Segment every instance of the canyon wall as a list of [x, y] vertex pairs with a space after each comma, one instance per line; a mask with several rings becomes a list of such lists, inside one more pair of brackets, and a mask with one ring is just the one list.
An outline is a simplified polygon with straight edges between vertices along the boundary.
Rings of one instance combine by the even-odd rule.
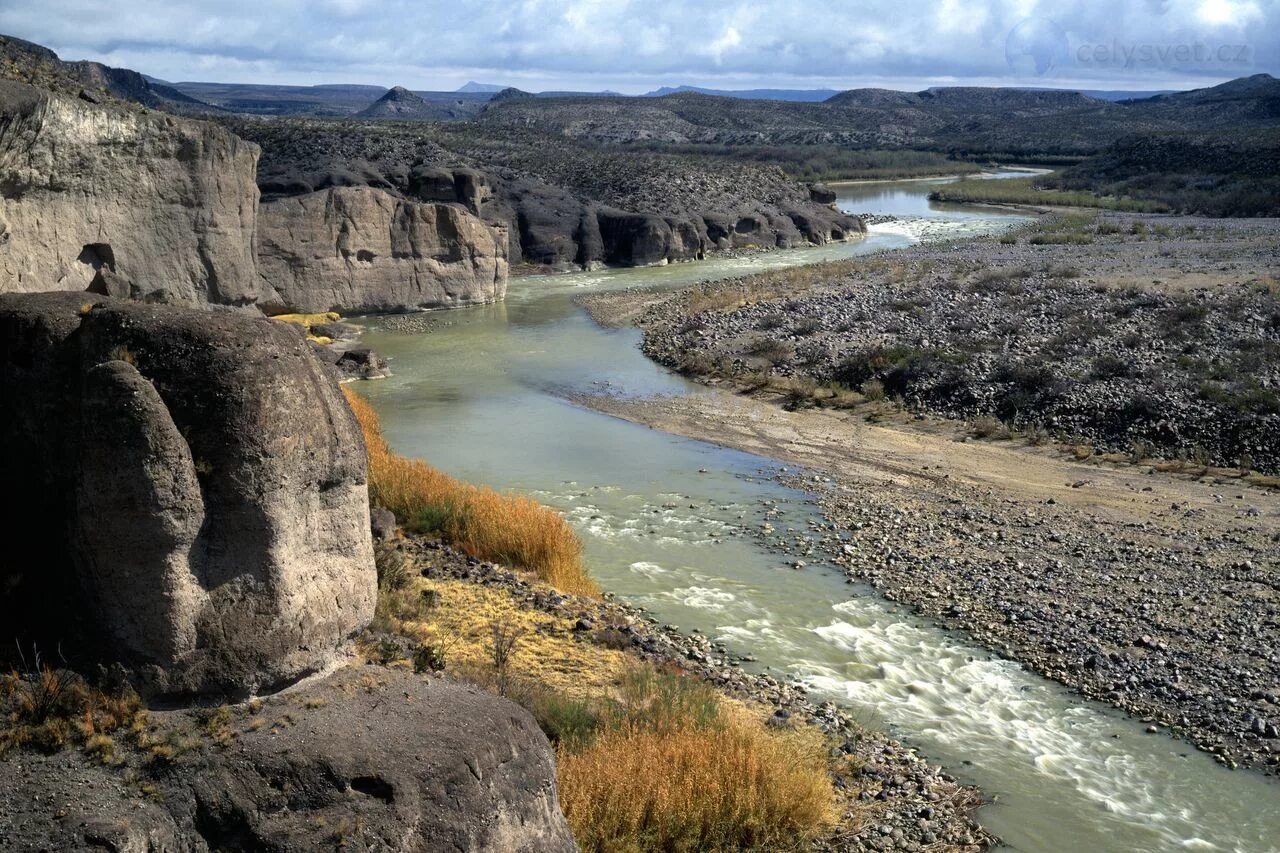
[[258, 192], [256, 184], [257, 147], [215, 125], [142, 110], [92, 104], [14, 82], [0, 81], [0, 292], [70, 290], [181, 304], [253, 304], [257, 299], [255, 232]]
[[498, 301], [505, 295], [508, 271], [506, 231], [493, 227], [455, 205], [405, 201], [383, 190], [364, 187], [342, 187], [262, 203], [259, 212], [259, 271], [265, 292], [263, 307], [272, 310], [377, 312], [454, 306]]
[[503, 228], [488, 225], [460, 205], [407, 202], [378, 189], [334, 189], [260, 205], [256, 177], [258, 148], [216, 124], [152, 112], [126, 104], [99, 104], [0, 79], [0, 292], [75, 291], [169, 304], [255, 306], [271, 313], [298, 311], [396, 311], [490, 302], [504, 297], [507, 278], [507, 236]]

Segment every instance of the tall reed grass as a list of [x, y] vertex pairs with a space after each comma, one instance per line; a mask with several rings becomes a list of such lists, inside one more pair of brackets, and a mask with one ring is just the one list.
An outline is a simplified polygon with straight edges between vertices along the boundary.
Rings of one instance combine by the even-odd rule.
[[435, 469], [421, 461], [393, 453], [384, 437], [377, 414], [369, 402], [347, 386], [343, 389], [362, 429], [368, 452], [370, 501], [394, 512], [403, 527], [417, 533], [436, 534], [472, 556], [527, 569], [551, 585], [567, 593], [594, 596], [599, 594], [599, 588], [589, 576], [582, 558], [582, 544], [571, 527], [558, 513], [526, 497], [468, 484]]
[[619, 704], [598, 713], [595, 734], [561, 741], [557, 753], [560, 800], [581, 850], [590, 851], [792, 849], [828, 828], [836, 818], [824, 738], [815, 730], [771, 730], [741, 709], [723, 707], [711, 687], [690, 679], [641, 666], [624, 677]]

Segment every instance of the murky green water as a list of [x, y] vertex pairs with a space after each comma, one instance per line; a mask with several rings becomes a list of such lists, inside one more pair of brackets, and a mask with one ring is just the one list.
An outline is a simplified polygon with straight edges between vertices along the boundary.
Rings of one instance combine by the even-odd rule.
[[930, 222], [909, 218], [878, 229], [863, 243], [643, 269], [607, 271], [513, 281], [506, 304], [435, 313], [428, 334], [400, 334], [368, 320], [366, 341], [392, 359], [394, 378], [361, 386], [376, 404], [393, 446], [470, 480], [528, 493], [566, 513], [583, 535], [591, 568], [606, 588], [685, 629], [697, 628], [764, 667], [807, 681], [817, 695], [844, 702], [869, 724], [886, 727], [998, 800], [980, 812], [981, 821], [1019, 851], [1280, 850], [1280, 787], [1252, 774], [1228, 771], [1178, 741], [1144, 734], [1142, 726], [908, 614], [821, 564], [795, 572], [744, 532], [765, 523], [801, 536], [815, 518], [802, 495], [770, 481], [768, 460], [661, 433], [575, 407], [562, 400], [564, 390], [599, 390], [638, 395], [711, 393], [657, 367], [638, 354], [636, 330], [601, 330], [571, 303], [575, 293], [640, 285], [663, 286], [907, 245], [918, 233], [963, 233], [1008, 226], [1004, 215], [982, 210], [932, 211], [924, 199], [927, 183], [841, 187], [841, 206], [870, 212], [870, 193], [914, 193]]

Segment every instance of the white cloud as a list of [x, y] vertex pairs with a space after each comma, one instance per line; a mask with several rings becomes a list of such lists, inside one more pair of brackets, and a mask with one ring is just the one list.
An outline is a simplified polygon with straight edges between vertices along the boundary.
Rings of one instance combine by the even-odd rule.
[[[471, 78], [538, 88], [613, 88], [637, 92], [663, 84], [824, 86], [888, 85], [919, 88], [945, 79], [980, 84], [1080, 85], [1122, 88], [1159, 88], [1213, 81], [1260, 71], [1280, 72], [1280, 0], [943, 0], [812, 0], [800, 15], [791, 0], [701, 0], [515, 0], [313, 0], [153, 0], [145, 4], [103, 0], [0, 0], [0, 31], [52, 46], [65, 58], [93, 58], [167, 78], [297, 83], [358, 82], [445, 89]], [[1028, 18], [1054, 21], [1075, 48], [1080, 44], [1247, 44], [1254, 62], [1248, 67], [1215, 67], [1210, 63], [1121, 68], [1060, 62], [1039, 74], [1011, 64], [1005, 53], [1009, 31]]]

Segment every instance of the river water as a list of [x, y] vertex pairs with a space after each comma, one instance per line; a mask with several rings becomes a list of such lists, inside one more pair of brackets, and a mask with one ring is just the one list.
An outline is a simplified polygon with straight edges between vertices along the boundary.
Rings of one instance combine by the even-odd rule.
[[831, 698], [851, 708], [868, 725], [886, 728], [995, 800], [977, 816], [1012, 849], [1030, 851], [1280, 850], [1280, 787], [1256, 774], [1228, 771], [1200, 752], [1070, 691], [908, 613], [822, 564], [792, 571], [787, 555], [767, 550], [748, 531], [763, 524], [802, 537], [817, 518], [805, 495], [772, 482], [769, 460], [665, 434], [565, 403], [565, 392], [599, 391], [643, 396], [715, 393], [661, 369], [638, 353], [639, 332], [598, 328], [572, 301], [575, 294], [636, 286], [670, 287], [706, 279], [900, 248], [917, 240], [991, 232], [1020, 221], [1004, 211], [930, 203], [928, 182], [837, 185], [838, 203], [848, 211], [896, 215], [856, 243], [638, 269], [612, 270], [512, 280], [506, 303], [433, 313], [428, 332], [411, 334], [388, 331], [378, 319], [366, 320], [365, 342], [390, 358], [394, 377], [362, 386], [377, 408], [393, 447], [466, 479], [526, 493], [564, 512], [582, 535], [590, 567], [604, 587], [669, 623], [703, 632], [755, 661], [746, 665], [805, 681], [817, 698]]

